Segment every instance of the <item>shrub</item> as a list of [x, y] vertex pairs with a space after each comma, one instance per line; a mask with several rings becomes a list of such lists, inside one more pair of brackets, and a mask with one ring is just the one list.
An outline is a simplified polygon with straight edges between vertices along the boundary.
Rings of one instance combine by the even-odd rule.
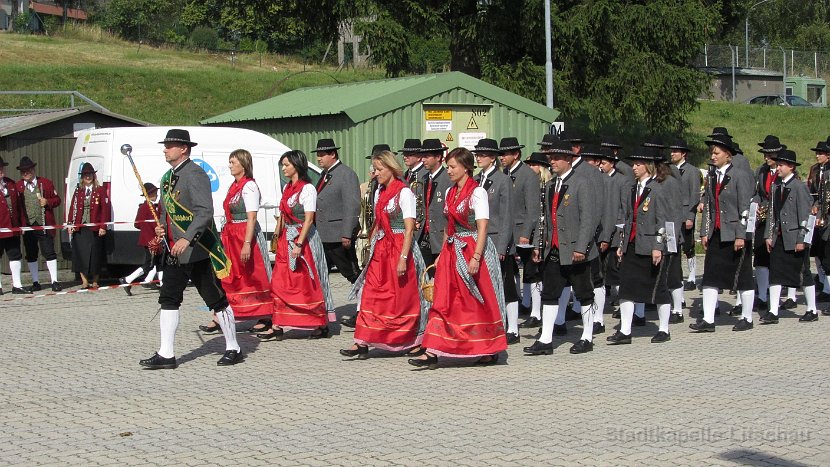
[[215, 50], [217, 47], [220, 40], [216, 31], [207, 27], [201, 26], [194, 29], [190, 36], [190, 41], [192, 46], [199, 49]]

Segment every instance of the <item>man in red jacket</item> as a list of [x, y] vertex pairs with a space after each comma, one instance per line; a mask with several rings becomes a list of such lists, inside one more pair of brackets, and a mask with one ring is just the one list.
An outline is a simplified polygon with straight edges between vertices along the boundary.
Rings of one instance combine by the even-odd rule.
[[[55, 218], [54, 209], [61, 205], [61, 200], [56, 191], [53, 182], [43, 177], [37, 177], [35, 171], [36, 164], [27, 156], [23, 156], [17, 168], [20, 172], [22, 179], [17, 182], [17, 190], [21, 201], [24, 226], [50, 226], [55, 225]], [[55, 229], [24, 232], [23, 238], [29, 270], [31, 274], [33, 283], [31, 289], [36, 292], [42, 289], [39, 281], [38, 256], [40, 252], [43, 256], [50, 274], [52, 290], [57, 292], [62, 289], [57, 279], [57, 257], [54, 244]]]
[[[141, 276], [145, 276], [142, 282], [148, 282], [152, 281], [157, 273], [160, 283], [164, 274], [161, 268], [161, 253], [152, 251], [150, 245], [156, 239], [154, 218], [147, 202], [143, 202], [138, 207], [134, 226], [139, 230], [138, 245], [144, 249], [144, 261], [143, 265], [124, 278], [119, 278], [119, 283], [127, 286], [123, 288], [127, 294], [132, 297], [131, 286], [127, 285], [132, 283]], [[158, 188], [153, 184], [148, 182], [143, 184], [150, 201], [157, 213], [159, 208], [158, 201]], [[160, 288], [154, 283], [144, 284], [145, 287], [155, 289]]]
[[[8, 164], [0, 156], [0, 195], [2, 195], [2, 202], [0, 202], [0, 228], [13, 228], [22, 226], [22, 205], [13, 179], [6, 177], [5, 168]], [[0, 256], [5, 252], [8, 258], [12, 277], [12, 294], [21, 294], [30, 293], [30, 289], [22, 287], [21, 278], [22, 257], [20, 247], [20, 232], [0, 232]], [[0, 288], [0, 295], [2, 295], [2, 288]]]

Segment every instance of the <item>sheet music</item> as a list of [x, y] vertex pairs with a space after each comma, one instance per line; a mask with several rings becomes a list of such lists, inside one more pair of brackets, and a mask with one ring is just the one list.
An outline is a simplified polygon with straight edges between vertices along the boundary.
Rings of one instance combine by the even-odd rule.
[[665, 224], [666, 239], [668, 252], [671, 253], [677, 253], [677, 246], [675, 230], [674, 226], [674, 222], [668, 221]]
[[755, 226], [757, 217], [758, 203], [756, 202], [752, 202], [749, 207], [749, 212], [747, 220], [747, 224], [746, 233], [751, 234], [755, 234]]

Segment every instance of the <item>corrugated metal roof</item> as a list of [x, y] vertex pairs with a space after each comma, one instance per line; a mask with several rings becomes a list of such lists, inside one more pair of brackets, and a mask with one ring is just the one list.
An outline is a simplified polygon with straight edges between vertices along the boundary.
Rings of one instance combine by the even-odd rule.
[[74, 108], [43, 112], [37, 112], [0, 118], [0, 137], [3, 137], [27, 130], [72, 116], [82, 114], [88, 112], [94, 112], [134, 123], [140, 125], [149, 126], [150, 124], [145, 122], [121, 115], [88, 106], [86, 107]]
[[299, 89], [201, 121], [203, 125], [258, 120], [345, 114], [356, 123], [447, 91], [456, 88], [461, 88], [506, 106], [515, 108], [542, 120], [552, 122], [558, 116], [559, 112], [460, 72], [451, 72], [399, 78], [303, 88]]

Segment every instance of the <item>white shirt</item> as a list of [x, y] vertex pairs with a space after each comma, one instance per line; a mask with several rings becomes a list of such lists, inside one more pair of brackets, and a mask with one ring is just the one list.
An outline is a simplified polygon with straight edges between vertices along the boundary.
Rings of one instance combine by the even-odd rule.
[[786, 184], [794, 177], [794, 173], [792, 173], [786, 177], [782, 179], [782, 183], [785, 184]]
[[[415, 219], [416, 215], [416, 201], [414, 193], [407, 187], [403, 187], [398, 197], [398, 201], [397, 205], [400, 206], [403, 218]], [[394, 212], [396, 207], [395, 198], [390, 200], [384, 210], [389, 213]], [[377, 203], [380, 191], [376, 190], [374, 198], [374, 202]]]
[[36, 188], [37, 184], [37, 177], [34, 177], [31, 181], [27, 182], [24, 182], [26, 186], [29, 190], [30, 192], [34, 192]]
[[565, 179], [573, 172], [573, 168], [567, 170], [567, 172], [560, 176], [557, 176], [554, 187], [556, 189], [553, 191], [557, 192], [561, 189], [561, 185], [564, 180]]
[[521, 164], [521, 160], [517, 159], [512, 166], [508, 169], [508, 173], [511, 174], [516, 170], [517, 170], [519, 165]]
[[245, 204], [246, 212], [258, 212], [260, 205], [261, 195], [258, 186], [255, 182], [252, 181], [247, 183], [243, 188], [241, 194], [243, 201]]
[[[316, 212], [317, 190], [311, 183], [307, 183], [303, 188], [300, 193], [293, 195], [287, 202], [289, 207], [295, 207], [298, 203], [303, 206], [303, 212]], [[279, 209], [275, 211], [278, 218], [281, 214], [281, 212]]]
[[[470, 198], [469, 204], [470, 208], [474, 210], [476, 220], [485, 219], [489, 219], [489, 205], [487, 191], [481, 186], [475, 188]], [[454, 185], [446, 189], [445, 196], [446, 201], [449, 192]]]
[[485, 171], [484, 170], [481, 174], [481, 179], [480, 183], [483, 184], [492, 173], [496, 170], [496, 166], [495, 165], [491, 165], [491, 167]]
[[722, 182], [728, 168], [731, 167], [732, 163], [729, 163], [720, 168], [716, 169], [717, 175], [717, 183], [721, 183]]

